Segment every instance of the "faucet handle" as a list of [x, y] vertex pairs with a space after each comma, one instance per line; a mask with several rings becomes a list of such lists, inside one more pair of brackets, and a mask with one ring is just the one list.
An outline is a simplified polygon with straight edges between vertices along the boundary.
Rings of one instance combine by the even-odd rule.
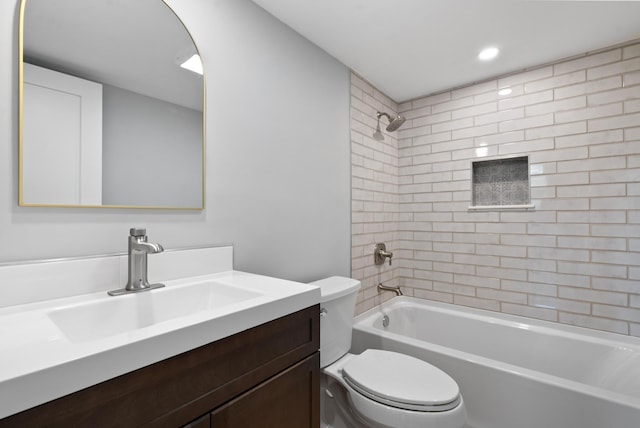
[[138, 237], [142, 237], [146, 235], [146, 228], [140, 227], [134, 227], [130, 229], [130, 236]]
[[387, 258], [389, 259], [389, 265], [391, 265], [391, 261], [393, 256], [393, 252], [387, 252], [385, 243], [376, 243], [374, 251], [374, 261], [376, 265], [384, 264], [384, 259]]

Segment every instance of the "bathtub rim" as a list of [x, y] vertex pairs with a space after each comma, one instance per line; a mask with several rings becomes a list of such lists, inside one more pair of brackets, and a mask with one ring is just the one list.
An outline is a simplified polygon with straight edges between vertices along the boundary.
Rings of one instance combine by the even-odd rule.
[[499, 312], [436, 301], [408, 296], [399, 296], [391, 299], [354, 317], [354, 325], [358, 323], [365, 323], [371, 318], [372, 322], [376, 320], [375, 315], [386, 309], [404, 306], [426, 306], [434, 308], [439, 312], [459, 314], [467, 318], [482, 319], [494, 323], [506, 323], [520, 329], [526, 329], [530, 325], [543, 332], [553, 331], [554, 335], [558, 331], [562, 332], [565, 337], [580, 338], [586, 336], [611, 345], [618, 344], [631, 347], [640, 353], [640, 337], [584, 327], [543, 320]]

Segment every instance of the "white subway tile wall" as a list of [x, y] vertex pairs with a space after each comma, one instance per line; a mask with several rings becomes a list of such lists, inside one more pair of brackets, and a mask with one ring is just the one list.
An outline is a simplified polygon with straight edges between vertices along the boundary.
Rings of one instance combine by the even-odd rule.
[[[414, 251], [400, 248], [400, 240], [403, 236], [398, 225], [408, 220], [414, 226], [412, 213], [402, 217], [399, 212], [401, 198], [398, 191], [400, 182], [397, 132], [389, 133], [385, 131], [388, 121], [384, 116], [380, 120], [380, 126], [384, 136], [384, 141], [373, 140], [373, 134], [376, 128], [378, 111], [387, 113], [392, 116], [397, 115], [398, 105], [357, 75], [352, 72], [351, 79], [351, 152], [352, 174], [352, 278], [362, 281], [362, 287], [358, 294], [356, 312], [361, 313], [393, 297], [393, 293], [389, 292], [378, 293], [377, 286], [380, 282], [387, 286], [399, 286], [399, 260], [411, 260]], [[393, 251], [392, 264], [374, 265], [374, 249], [377, 242], [385, 242], [388, 251]], [[410, 119], [400, 129], [412, 129], [417, 134], [424, 132], [418, 129], [423, 125], [407, 126]], [[402, 247], [409, 248], [412, 246], [408, 243]], [[417, 149], [416, 156], [420, 156], [421, 152]], [[424, 113], [415, 113], [424, 117]], [[406, 277], [413, 272], [408, 271]]]
[[[397, 105], [356, 75], [352, 74], [353, 277], [363, 281], [363, 290], [358, 297], [357, 314], [393, 296], [389, 292], [379, 295], [375, 289], [378, 282], [400, 287], [408, 295], [640, 337], [640, 44], [636, 43]], [[529, 155], [533, 212], [471, 212], [471, 162], [475, 160]], [[378, 108], [406, 115], [407, 122], [383, 142], [372, 140]], [[394, 254], [393, 266], [373, 266], [373, 244], [383, 240]], [[501, 97], [497, 90], [510, 87], [513, 92]]]

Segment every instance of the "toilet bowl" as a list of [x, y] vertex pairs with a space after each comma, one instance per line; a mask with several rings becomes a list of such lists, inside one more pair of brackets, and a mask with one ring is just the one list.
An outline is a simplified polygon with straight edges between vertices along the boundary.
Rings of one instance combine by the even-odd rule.
[[[466, 421], [466, 413], [463, 400], [456, 382], [440, 369], [426, 362], [413, 357], [395, 352], [376, 349], [368, 349], [358, 355], [348, 353], [351, 345], [351, 333], [356, 294], [360, 286], [360, 282], [349, 278], [332, 277], [311, 283], [321, 288], [321, 339], [320, 356], [324, 390], [320, 400], [330, 400], [336, 403], [323, 403], [322, 427], [347, 428], [365, 426], [379, 428], [462, 428]], [[339, 385], [340, 393], [336, 392], [335, 385]]]

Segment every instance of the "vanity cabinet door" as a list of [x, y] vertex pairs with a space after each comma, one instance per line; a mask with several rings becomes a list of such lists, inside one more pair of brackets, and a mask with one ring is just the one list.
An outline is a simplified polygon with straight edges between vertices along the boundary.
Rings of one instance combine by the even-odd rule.
[[316, 428], [320, 426], [319, 408], [320, 378], [319, 367], [319, 352], [311, 356], [245, 393], [217, 409], [211, 413], [211, 428], [242, 428], [246, 427], [259, 428]]

